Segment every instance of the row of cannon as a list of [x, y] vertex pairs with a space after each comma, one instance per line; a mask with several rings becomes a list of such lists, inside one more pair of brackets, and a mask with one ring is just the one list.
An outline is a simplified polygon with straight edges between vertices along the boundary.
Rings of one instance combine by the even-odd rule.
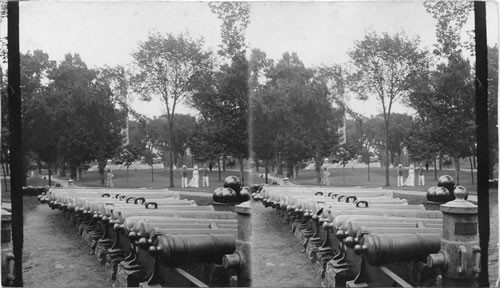
[[39, 197], [39, 202], [48, 204], [52, 209], [60, 209], [77, 228], [80, 235], [87, 241], [90, 254], [94, 255], [114, 282], [114, 287], [146, 287], [150, 286], [171, 287], [200, 287], [242, 285], [249, 283], [250, 279], [246, 262], [249, 258], [244, 249], [248, 245], [249, 235], [248, 228], [250, 215], [248, 203], [240, 204], [230, 211], [217, 211], [212, 205], [198, 206], [193, 200], [181, 199], [179, 192], [167, 190], [80, 188], [52, 188]]
[[348, 188], [317, 186], [269, 186], [262, 185], [252, 195], [253, 199], [262, 202], [265, 207], [272, 207], [291, 225], [292, 231], [301, 242], [319, 277], [323, 279], [322, 287], [432, 287], [436, 286], [459, 287], [471, 287], [475, 285], [480, 269], [480, 253], [477, 226], [477, 206], [465, 200], [466, 192], [462, 186], [455, 190], [455, 200], [441, 205], [441, 211], [433, 210], [426, 210], [424, 205], [409, 205], [406, 200], [393, 197], [393, 192], [382, 189]]

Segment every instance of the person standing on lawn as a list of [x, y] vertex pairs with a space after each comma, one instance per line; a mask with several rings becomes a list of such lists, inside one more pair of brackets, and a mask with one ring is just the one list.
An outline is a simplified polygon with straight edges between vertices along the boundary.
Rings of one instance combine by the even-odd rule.
[[420, 164], [420, 169], [418, 170], [420, 170], [418, 174], [418, 185], [421, 186], [425, 186], [425, 178], [423, 168]]
[[403, 169], [402, 164], [399, 164], [397, 170], [397, 186], [400, 187], [404, 185], [403, 174]]
[[330, 185], [329, 181], [329, 177], [330, 173], [329, 173], [327, 164], [328, 164], [329, 159], [325, 157], [324, 162], [321, 168], [322, 174], [321, 181], [321, 185], [325, 186], [329, 186]]
[[198, 167], [196, 164], [194, 167], [192, 179], [190, 181], [188, 187], [200, 188], [199, 187], [199, 174]]
[[188, 186], [187, 169], [186, 165], [184, 165], [182, 166], [181, 177], [181, 187], [183, 188], [187, 188]]
[[209, 173], [208, 169], [204, 166], [202, 173], [202, 186], [205, 187], [209, 187]]
[[412, 165], [410, 165], [410, 168], [408, 173], [408, 177], [404, 184], [404, 186], [411, 186], [411, 187], [415, 186], [415, 173], [414, 166]]
[[109, 188], [113, 188], [114, 185], [113, 180], [114, 175], [113, 174], [109, 168], [107, 171], [106, 178], [107, 182], [106, 180], [106, 187]]

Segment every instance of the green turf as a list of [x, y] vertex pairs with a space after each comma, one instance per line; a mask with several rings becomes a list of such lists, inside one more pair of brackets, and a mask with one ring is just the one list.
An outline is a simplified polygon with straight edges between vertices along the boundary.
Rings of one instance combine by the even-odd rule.
[[[121, 188], [150, 188], [154, 189], [169, 188], [170, 180], [168, 170], [158, 169], [153, 171], [153, 178], [151, 174], [151, 170], [135, 170], [131, 169], [128, 173], [128, 183], [127, 180], [127, 174], [126, 170], [113, 170], [114, 178], [113, 177], [114, 187]], [[226, 177], [232, 175], [239, 177], [239, 171], [221, 171], [221, 179], [219, 182], [219, 174], [217, 170], [213, 170], [209, 175], [209, 181], [210, 187], [188, 188], [181, 188], [181, 170], [174, 170], [174, 186], [176, 190], [187, 191], [191, 191], [212, 193], [216, 187], [223, 187], [223, 182]], [[100, 187], [100, 175], [96, 172], [83, 172], [81, 180], [75, 182], [75, 185], [91, 187]], [[188, 181], [192, 176], [192, 171], [188, 171]], [[200, 186], [202, 185], [201, 176], [200, 177]], [[245, 184], [250, 183], [245, 180]], [[247, 173], [246, 180], [249, 177]]]
[[[368, 180], [368, 168], [356, 168], [352, 169], [346, 167], [345, 169], [339, 168], [334, 168], [329, 170], [330, 174], [330, 185], [335, 186], [353, 186], [376, 187], [385, 187], [385, 170], [378, 168], [370, 168], [370, 180]], [[390, 189], [396, 189], [418, 191], [426, 191], [429, 187], [437, 185], [437, 180], [434, 179], [434, 170], [424, 171], [426, 186], [402, 187], [396, 187], [396, 169], [390, 168]], [[315, 170], [299, 170], [298, 177], [291, 179], [292, 183], [303, 185], [318, 185]], [[460, 171], [460, 180], [459, 184], [467, 188], [470, 194], [475, 194], [477, 190], [476, 184], [477, 178], [477, 173], [474, 171], [474, 185], [472, 182], [470, 170]], [[442, 175], [448, 175], [455, 177], [455, 170], [438, 170], [437, 175], [438, 179]], [[406, 180], [408, 172], [405, 170], [404, 176]], [[262, 181], [256, 180], [260, 182], [264, 182], [264, 178], [260, 180]]]

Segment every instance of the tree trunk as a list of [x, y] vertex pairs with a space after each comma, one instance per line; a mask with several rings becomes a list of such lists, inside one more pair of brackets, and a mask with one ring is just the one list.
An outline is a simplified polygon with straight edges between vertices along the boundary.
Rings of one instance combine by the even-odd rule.
[[434, 178], [437, 182], [438, 179], [437, 174], [437, 161], [435, 156], [434, 159]]
[[153, 164], [149, 165], [151, 166], [151, 172], [152, 180], [152, 184], [154, 181], [154, 169]]
[[295, 175], [294, 179], [298, 178], [299, 172], [299, 165], [295, 165], [295, 173], [294, 177]]
[[226, 160], [225, 162], [226, 158], [226, 154], [224, 153], [222, 153], [222, 169], [225, 173], [226, 169]]
[[293, 179], [294, 176], [293, 165], [294, 167], [293, 163], [289, 162], [288, 161], [287, 169], [287, 173], [286, 177], [289, 178]]
[[389, 171], [389, 122], [387, 118], [385, 121], [385, 153], [386, 157], [385, 162], [385, 186], [390, 186]]
[[174, 187], [174, 172], [173, 163], [174, 165], [173, 158], [173, 153], [175, 153], [171, 150], [173, 150], [171, 147], [170, 152], [169, 167], [169, 171], [170, 183], [169, 187], [172, 188]]
[[7, 177], [5, 165], [5, 164], [2, 160], [1, 167], [2, 165], [3, 176], [5, 191], [8, 192], [9, 190], [7, 179], [6, 177]]
[[471, 184], [474, 184], [474, 174], [473, 167], [474, 169], [473, 163], [473, 159], [472, 161], [473, 156], [470, 156], [469, 158], [470, 162], [471, 178]]
[[51, 169], [51, 165], [52, 164], [48, 163], [48, 185], [51, 186], [52, 186], [51, 179], [51, 173], [52, 175]]
[[459, 177], [460, 167], [459, 157], [457, 155], [455, 158], [454, 156], [455, 172], [455, 179], [456, 185], [459, 185], [460, 181]]
[[268, 184], [268, 170], [269, 172], [268, 165], [268, 160], [265, 160], [265, 165], [264, 163], [265, 167], [265, 183]]
[[442, 154], [443, 153], [439, 152], [439, 171], [442, 171], [442, 167], [443, 165], [442, 166], [443, 159]]
[[221, 178], [221, 161], [219, 156], [218, 161], [218, 180], [221, 181], [222, 181]]
[[77, 180], [77, 174], [76, 169], [77, 169], [75, 165], [73, 164], [71, 164], [70, 167], [70, 178], [75, 180], [76, 178]]
[[65, 161], [61, 161], [60, 165], [59, 174], [60, 177], [66, 177], [66, 166], [64, 162]]
[[238, 161], [240, 165], [240, 175], [241, 185], [244, 186], [245, 181], [244, 183], [245, 178], [244, 175], [244, 171], [243, 158], [240, 156], [238, 156]]

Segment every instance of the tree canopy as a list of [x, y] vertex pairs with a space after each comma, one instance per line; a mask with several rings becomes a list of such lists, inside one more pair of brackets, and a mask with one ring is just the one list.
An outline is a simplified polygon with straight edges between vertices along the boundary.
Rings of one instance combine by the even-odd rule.
[[[187, 33], [175, 35], [171, 34], [162, 35], [158, 33], [151, 33], [146, 41], [139, 43], [137, 51], [132, 54], [138, 73], [132, 77], [132, 88], [145, 100], [149, 100], [153, 97], [160, 97], [166, 109], [166, 117], [168, 125], [168, 135], [173, 135], [176, 109], [179, 103], [188, 103], [192, 95], [198, 92], [202, 86], [207, 84], [213, 67], [212, 53], [203, 47], [203, 40], [193, 40]], [[173, 172], [173, 161], [169, 161], [170, 187], [174, 187]], [[173, 137], [169, 136], [169, 159], [173, 159], [173, 152], [174, 141]]]
[[386, 169], [385, 182], [386, 187], [390, 185], [389, 178], [389, 129], [393, 104], [405, 97], [410, 93], [421, 79], [428, 73], [429, 61], [426, 51], [422, 50], [419, 46], [420, 42], [418, 38], [412, 39], [408, 38], [404, 33], [397, 33], [393, 35], [386, 33], [378, 34], [372, 31], [368, 31], [362, 40], [356, 41], [353, 49], [348, 53], [352, 62], [353, 70], [350, 76], [349, 87], [359, 98], [364, 99], [375, 96], [381, 108], [384, 121], [384, 128], [386, 157], [385, 166]]

